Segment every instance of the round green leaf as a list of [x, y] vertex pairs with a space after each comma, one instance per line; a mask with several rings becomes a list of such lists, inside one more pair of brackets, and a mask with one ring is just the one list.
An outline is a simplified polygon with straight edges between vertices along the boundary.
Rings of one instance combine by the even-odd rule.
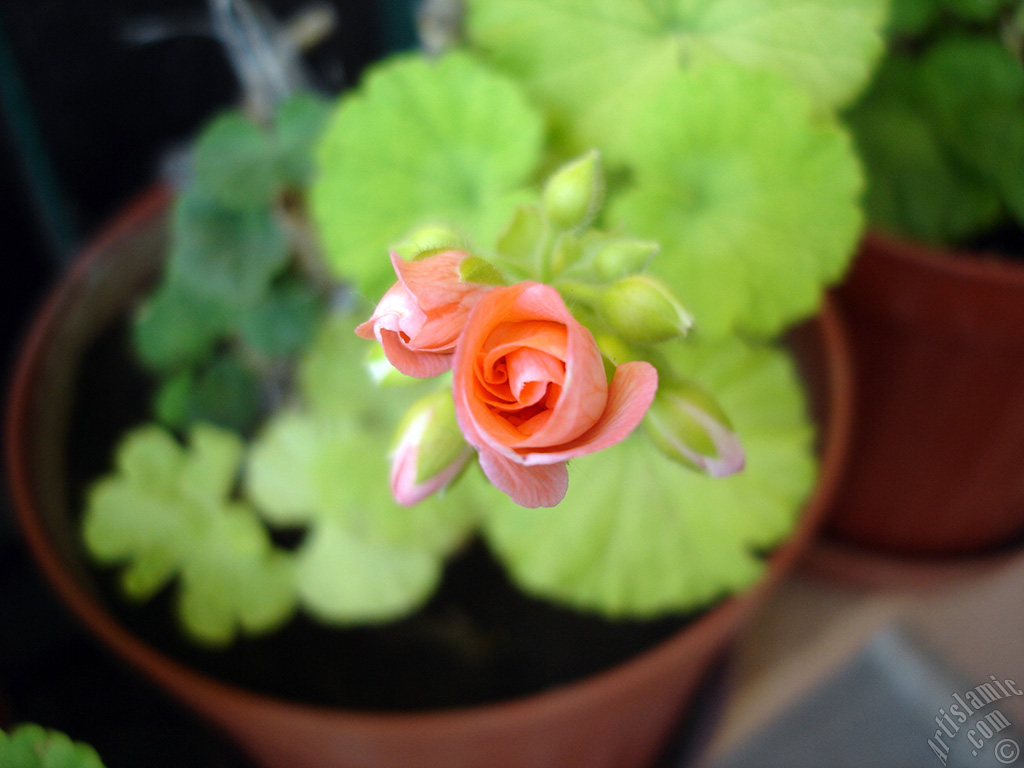
[[315, 526], [298, 555], [297, 574], [298, 591], [304, 608], [323, 621], [336, 624], [372, 623], [401, 618], [426, 601], [440, 581], [444, 559], [426, 550], [400, 547], [367, 540], [351, 533], [343, 524], [325, 522]]
[[647, 108], [660, 116], [638, 128], [634, 153], [634, 184], [610, 206], [610, 218], [632, 234], [659, 242], [662, 248], [650, 269], [665, 280], [684, 306], [694, 314], [696, 331], [715, 338], [736, 330], [767, 338], [816, 311], [824, 287], [842, 277], [862, 228], [859, 199], [862, 183], [860, 168], [846, 132], [831, 120], [814, 117], [805, 93], [771, 74], [753, 74], [725, 65], [699, 68], [664, 81], [663, 91], [649, 91]]
[[195, 185], [201, 193], [230, 208], [244, 209], [268, 207], [280, 183], [274, 145], [270, 134], [239, 112], [233, 111], [218, 116], [203, 131], [197, 141], [194, 152]]
[[319, 174], [312, 191], [312, 207], [335, 274], [354, 281], [368, 295], [379, 295], [395, 278], [387, 257], [388, 248], [415, 227], [428, 224], [442, 224], [457, 228], [478, 242], [491, 243], [508, 218], [539, 161], [542, 122], [513, 82], [493, 73], [463, 53], [453, 52], [436, 61], [416, 56], [395, 57], [373, 70], [359, 89], [344, 97], [318, 146]]
[[677, 346], [674, 363], [720, 399], [748, 453], [746, 470], [721, 480], [694, 473], [658, 451], [640, 429], [619, 446], [571, 461], [569, 491], [564, 501], [553, 509], [523, 509], [494, 490], [487, 498], [485, 537], [520, 588], [533, 595], [612, 618], [646, 618], [695, 610], [752, 585], [763, 571], [762, 553], [789, 535], [817, 474], [812, 449], [814, 431], [807, 419], [803, 392], [789, 357], [776, 349], [732, 343]]
[[98, 755], [91, 746], [78, 742], [74, 742], [67, 736], [61, 732], [45, 729], [35, 724], [26, 724], [17, 727], [8, 734], [0, 729], [0, 766], [7, 768], [103, 768], [103, 764]]
[[636, 144], [635, 127], [644, 121], [665, 119], [647, 108], [649, 92], [660, 92], [675, 73], [691, 64], [723, 60], [756, 70], [771, 70], [806, 88], [819, 108], [846, 105], [862, 89], [883, 46], [880, 34], [887, 4], [881, 0], [723, 0], [645, 2], [636, 0], [469, 0], [468, 31], [471, 40], [505, 70], [525, 81], [531, 93], [549, 111], [562, 138], [576, 151], [595, 145], [617, 160], [628, 159]]
[[175, 206], [172, 223], [173, 239], [168, 269], [168, 279], [198, 297], [230, 307], [249, 307], [262, 298], [272, 280], [287, 264], [290, 248], [285, 234], [275, 221], [269, 207], [244, 210], [233, 210], [219, 205], [197, 192], [191, 191], [179, 198]]

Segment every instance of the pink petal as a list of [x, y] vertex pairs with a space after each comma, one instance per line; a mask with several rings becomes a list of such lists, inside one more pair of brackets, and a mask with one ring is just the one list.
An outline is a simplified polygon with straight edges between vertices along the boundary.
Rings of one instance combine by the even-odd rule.
[[559, 464], [549, 464], [542, 466], [524, 466], [508, 459], [493, 451], [483, 448], [479, 452], [480, 466], [487, 477], [497, 488], [508, 495], [515, 503], [527, 508], [548, 507], [556, 506], [565, 496], [568, 486], [568, 473], [564, 462]]
[[389, 330], [379, 330], [380, 341], [389, 362], [398, 370], [405, 375], [417, 378], [430, 378], [441, 374], [450, 369], [454, 358], [453, 354], [447, 353], [417, 352], [410, 350], [397, 332]]
[[445, 305], [458, 303], [469, 289], [466, 283], [461, 282], [459, 271], [460, 264], [469, 255], [463, 252], [453, 250], [434, 255], [419, 261], [406, 262], [395, 251], [390, 254], [393, 267], [400, 282], [415, 298], [422, 311], [429, 312]]
[[620, 364], [609, 386], [607, 404], [604, 412], [594, 426], [579, 438], [563, 445], [558, 446], [559, 450], [545, 453], [540, 451], [523, 455], [521, 461], [528, 466], [556, 464], [609, 447], [625, 439], [642, 420], [653, 400], [657, 389], [657, 370], [647, 362], [637, 361]]

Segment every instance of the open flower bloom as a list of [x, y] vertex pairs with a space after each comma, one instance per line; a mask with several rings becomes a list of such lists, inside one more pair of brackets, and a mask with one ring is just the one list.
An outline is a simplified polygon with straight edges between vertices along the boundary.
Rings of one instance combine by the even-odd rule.
[[567, 460], [609, 447], [623, 440], [641, 421], [657, 391], [657, 371], [647, 362], [629, 362], [618, 366], [609, 384], [600, 352], [591, 333], [573, 318], [556, 290], [540, 283], [524, 282], [505, 288], [495, 288], [482, 297], [472, 311], [455, 353], [453, 386], [456, 414], [465, 439], [478, 450], [481, 467], [492, 483], [523, 507], [555, 506], [564, 497], [568, 485]]
[[365, 339], [378, 339], [390, 363], [404, 374], [418, 378], [429, 378], [443, 373], [451, 367], [456, 343], [470, 311], [480, 297], [492, 287], [463, 281], [460, 277], [460, 265], [470, 255], [453, 249], [417, 261], [407, 262], [393, 252], [391, 258], [398, 280], [381, 299], [370, 319], [357, 327], [356, 334]]

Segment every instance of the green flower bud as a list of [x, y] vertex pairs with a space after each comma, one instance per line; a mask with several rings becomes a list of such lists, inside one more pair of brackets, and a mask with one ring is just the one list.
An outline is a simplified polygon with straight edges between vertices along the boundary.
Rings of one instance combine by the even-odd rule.
[[503, 276], [493, 265], [481, 258], [470, 256], [461, 261], [459, 265], [459, 275], [460, 281], [482, 285], [505, 286], [506, 282]]
[[687, 333], [693, 324], [693, 318], [662, 283], [644, 275], [634, 275], [619, 280], [606, 288], [601, 294], [600, 310], [608, 324], [627, 341], [638, 343], [650, 343], [668, 340]]
[[605, 181], [601, 167], [597, 150], [592, 150], [579, 158], [563, 166], [550, 177], [545, 186], [542, 199], [544, 208], [550, 221], [556, 226], [565, 229], [579, 229], [585, 227], [591, 223], [603, 204]]
[[415, 261], [441, 251], [454, 250], [469, 251], [465, 238], [452, 229], [442, 225], [427, 225], [411, 231], [402, 241], [393, 245], [390, 249], [407, 261]]
[[474, 450], [466, 443], [457, 423], [453, 399], [450, 391], [444, 390], [422, 399], [412, 406], [399, 427], [392, 453], [391, 484], [393, 496], [402, 505], [411, 506], [447, 486], [457, 477], [472, 455]]
[[713, 397], [695, 384], [688, 382], [673, 382], [660, 385], [655, 399], [647, 413], [644, 423], [649, 436], [658, 448], [671, 458], [685, 465], [714, 477], [723, 477], [743, 469], [745, 462], [745, 452], [725, 413]]
[[658, 252], [661, 246], [654, 242], [629, 239], [617, 239], [609, 242], [598, 250], [594, 258], [594, 267], [597, 274], [602, 280], [610, 281], [641, 272]]

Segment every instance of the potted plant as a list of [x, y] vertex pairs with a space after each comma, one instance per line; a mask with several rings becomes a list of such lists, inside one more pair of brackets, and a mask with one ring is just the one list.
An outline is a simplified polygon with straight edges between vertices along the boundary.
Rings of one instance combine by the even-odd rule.
[[830, 530], [843, 541], [882, 552], [921, 556], [961, 556], [991, 553], [1024, 534], [1024, 478], [1019, 468], [1024, 455], [1024, 373], [1021, 369], [1024, 273], [1015, 259], [1021, 254], [1020, 226], [1024, 219], [1019, 171], [1024, 140], [1024, 72], [1020, 64], [1020, 11], [1008, 3], [896, 2], [889, 32], [890, 49], [870, 89], [848, 116], [868, 172], [867, 213], [874, 232], [866, 238], [840, 299], [851, 321], [859, 380], [858, 423], [851, 467]]
[[[101, 242], [45, 310], [19, 367], [9, 424], [12, 483], [29, 540], [56, 586], [93, 631], [170, 691], [225, 728], [265, 765], [641, 765], [653, 759], [704, 671], [750, 608], [805, 546], [838, 478], [850, 415], [841, 328], [832, 310], [781, 343], [782, 332], [819, 310], [823, 287], [839, 278], [860, 230], [858, 162], [832, 109], [854, 95], [878, 50], [879, 7], [861, 2], [839, 10], [797, 2], [781, 27], [761, 18], [778, 49], [751, 56], [744, 25], [686, 42], [687, 66], [675, 58], [679, 25], [700, 29], [715, 19], [647, 16], [655, 38], [636, 40], [628, 3], [606, 3], [623, 15], [590, 17], [589, 32], [605, 35], [595, 73], [613, 74], [618, 57], [646, 53], [650, 88], [625, 95], [621, 81], [565, 82], [559, 94], [545, 76], [566, 65], [567, 33], [589, 50], [570, 3], [543, 15], [532, 4], [477, 1], [469, 6], [468, 46], [433, 58], [408, 54], [381, 63], [320, 127], [318, 101], [288, 102], [263, 126], [234, 113], [217, 119], [197, 142], [195, 182], [174, 203], [167, 248], [166, 199], [147, 199]], [[845, 43], [840, 67], [825, 44], [807, 69], [785, 53], [804, 44], [788, 21], [809, 12]], [[138, 403], [138, 372], [103, 355], [120, 350], [115, 323], [142, 293], [130, 335], [155, 384], [155, 399]], [[114, 609], [116, 590], [156, 604]], [[314, 181], [306, 192], [311, 138], [317, 145]], [[144, 289], [166, 253], [168, 265], [155, 289]], [[78, 536], [106, 570], [86, 567]], [[100, 428], [113, 451], [95, 451]], [[292, 691], [302, 668], [309, 691]], [[113, 325], [113, 343], [96, 344]]]

